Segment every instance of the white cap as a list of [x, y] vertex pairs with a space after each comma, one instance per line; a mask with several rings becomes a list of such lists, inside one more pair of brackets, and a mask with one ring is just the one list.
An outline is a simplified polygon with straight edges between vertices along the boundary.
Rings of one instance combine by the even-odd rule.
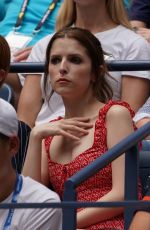
[[0, 133], [1, 133], [9, 137], [14, 136], [18, 136], [18, 120], [16, 112], [12, 105], [6, 101], [2, 99], [0, 99]]

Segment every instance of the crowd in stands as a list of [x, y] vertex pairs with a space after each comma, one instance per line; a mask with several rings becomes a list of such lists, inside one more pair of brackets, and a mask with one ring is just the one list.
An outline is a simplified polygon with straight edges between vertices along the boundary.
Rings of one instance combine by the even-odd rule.
[[[0, 22], [0, 77], [0, 86], [6, 83], [14, 90], [15, 99], [14, 106], [0, 98], [0, 163], [1, 167], [0, 176], [1, 183], [0, 194], [0, 202], [39, 202], [43, 203], [63, 200], [64, 182], [70, 177], [110, 149], [121, 140], [145, 124], [150, 121], [150, 71], [124, 71], [108, 72], [106, 62], [107, 60], [114, 61], [126, 60], [143, 61], [150, 60], [150, 18], [149, 13], [150, 5], [149, 0], [133, 0], [129, 1], [117, 0], [88, 0], [82, 1], [76, 0], [42, 1], [14, 0], [3, 0], [0, 4], [2, 11]], [[77, 196], [78, 201], [124, 201], [124, 154], [101, 171], [79, 186]], [[16, 226], [20, 229], [61, 229], [62, 224], [61, 217], [61, 209], [35, 209], [17, 211], [19, 210], [0, 210], [0, 226], [6, 229], [8, 225]], [[90, 229], [110, 229], [123, 230], [123, 208], [86, 208], [77, 210], [77, 230]], [[10, 61], [40, 62], [45, 63], [45, 72], [32, 74], [9, 73]], [[145, 230], [150, 228], [149, 218], [150, 214], [149, 209], [136, 212], [129, 230], [139, 230], [143, 225]], [[146, 149], [150, 151], [150, 135], [144, 142]], [[143, 199], [150, 200], [149, 190]], [[139, 200], [142, 198], [139, 188]], [[19, 191], [15, 190], [19, 184]], [[54, 191], [48, 188], [52, 187]]]

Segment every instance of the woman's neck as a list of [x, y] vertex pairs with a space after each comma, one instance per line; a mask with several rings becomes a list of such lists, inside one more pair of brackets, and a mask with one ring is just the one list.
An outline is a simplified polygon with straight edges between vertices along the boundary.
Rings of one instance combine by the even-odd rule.
[[7, 167], [1, 167], [0, 174], [0, 202], [2, 202], [4, 200], [13, 192], [16, 180], [16, 172], [13, 170], [11, 165]]
[[100, 3], [98, 4], [91, 4], [91, 6], [87, 5], [87, 8], [85, 5], [83, 6], [76, 4], [76, 9], [77, 15], [76, 19], [75, 26], [87, 29], [91, 31], [92, 33], [96, 33], [104, 31], [116, 27], [116, 25], [109, 16], [105, 5], [105, 1], [103, 1], [99, 0]]
[[94, 116], [96, 111], [96, 115], [99, 108], [104, 104], [100, 102], [95, 98], [93, 96], [91, 99], [87, 99], [87, 98], [80, 100], [74, 100], [72, 97], [71, 100], [62, 100], [64, 101], [65, 109], [65, 118], [78, 117], [88, 117], [90, 118]]

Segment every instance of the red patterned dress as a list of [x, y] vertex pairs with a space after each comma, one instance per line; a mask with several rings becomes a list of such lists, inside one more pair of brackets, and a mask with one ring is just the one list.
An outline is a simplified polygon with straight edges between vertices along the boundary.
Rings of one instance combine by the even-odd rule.
[[[94, 142], [92, 147], [83, 152], [79, 155], [72, 161], [70, 163], [64, 164], [57, 163], [52, 161], [50, 157], [49, 148], [53, 137], [48, 137], [45, 141], [45, 145], [48, 158], [49, 174], [50, 182], [53, 187], [55, 192], [57, 192], [62, 198], [64, 189], [64, 183], [67, 179], [80, 170], [91, 163], [98, 157], [105, 153], [108, 149], [107, 148], [107, 144], [106, 140], [107, 132], [105, 122], [106, 115], [108, 111], [112, 105], [120, 105], [124, 106], [129, 109], [129, 110], [133, 118], [134, 112], [130, 108], [128, 104], [124, 102], [115, 102], [111, 100], [99, 111], [99, 117], [96, 121], [95, 125], [94, 138]], [[104, 168], [99, 172], [80, 185], [77, 189], [77, 201], [96, 201], [110, 191], [112, 187], [112, 173], [111, 164], [110, 164]], [[121, 215], [102, 222], [94, 225], [87, 229], [94, 230], [98, 230], [102, 229], [105, 230], [110, 230], [114, 229], [119, 230], [123, 230], [123, 215]]]

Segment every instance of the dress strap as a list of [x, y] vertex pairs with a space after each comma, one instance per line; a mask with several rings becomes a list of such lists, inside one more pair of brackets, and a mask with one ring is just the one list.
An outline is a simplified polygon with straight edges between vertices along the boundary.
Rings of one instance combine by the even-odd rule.
[[132, 119], [133, 118], [135, 114], [133, 110], [131, 108], [127, 102], [123, 101], [117, 101], [109, 100], [108, 103], [106, 103], [104, 107], [99, 111], [99, 118], [103, 118], [105, 121], [106, 115], [107, 113], [110, 108], [114, 105], [118, 105], [126, 107], [129, 111], [131, 115]]

